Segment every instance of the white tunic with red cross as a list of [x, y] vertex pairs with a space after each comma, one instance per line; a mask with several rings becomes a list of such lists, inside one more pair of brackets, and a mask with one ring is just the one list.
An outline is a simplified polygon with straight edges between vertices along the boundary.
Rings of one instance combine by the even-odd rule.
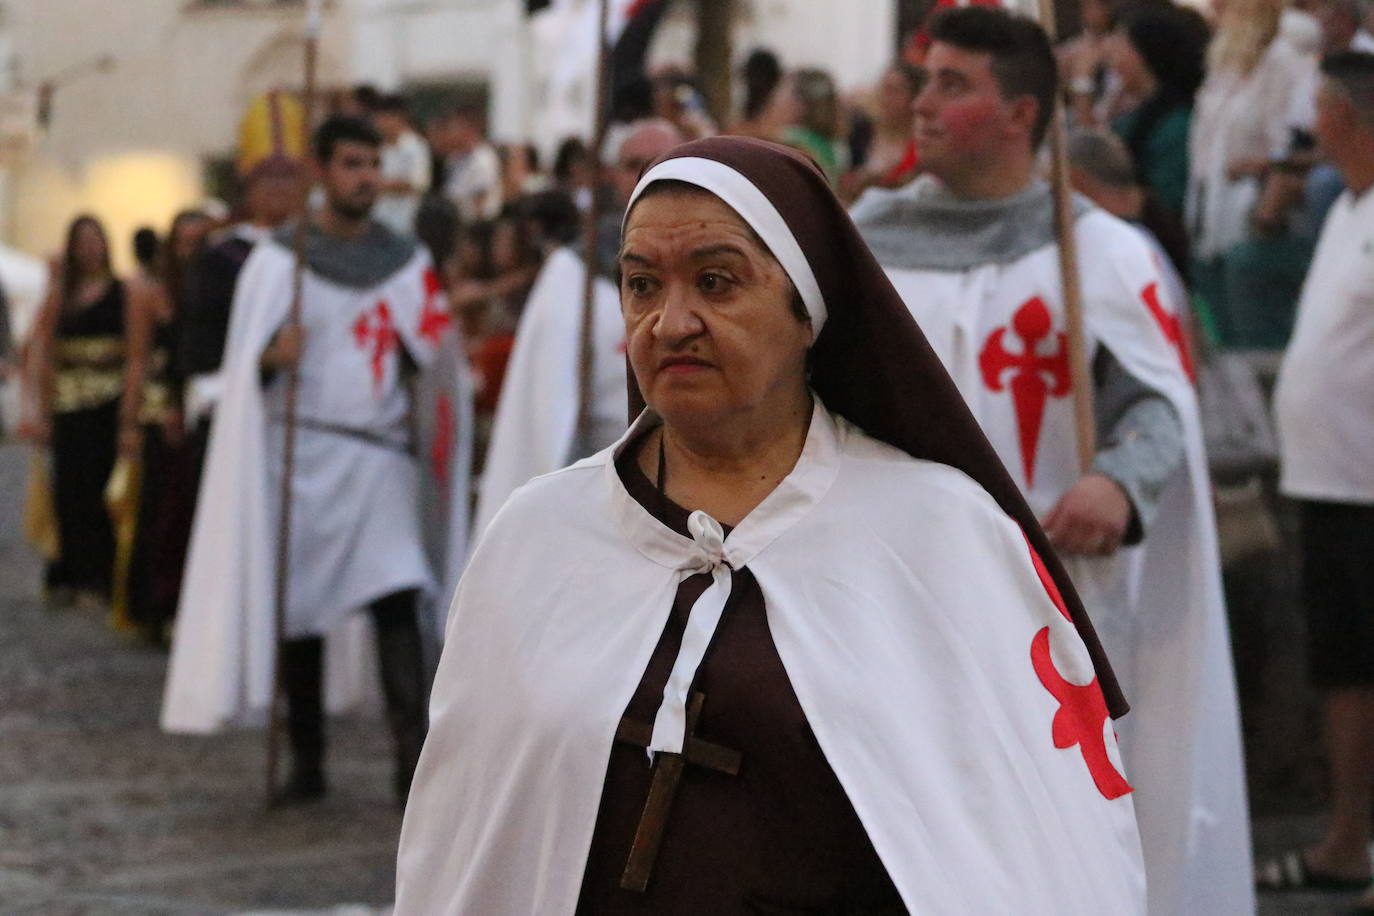
[[[425, 358], [433, 344], [422, 331], [430, 301], [423, 285], [424, 269], [416, 262], [371, 289], [343, 287], [308, 271], [305, 275], [301, 318], [306, 343], [300, 366], [295, 467], [292, 480], [291, 571], [287, 618], [288, 636], [322, 634], [348, 612], [388, 594], [405, 589], [436, 590], [438, 583], [426, 557], [421, 538], [419, 487], [421, 468], [412, 455], [411, 394], [402, 376], [402, 352]], [[264, 394], [269, 436], [268, 487], [270, 516], [276, 517], [281, 489], [281, 448], [286, 382], [285, 372], [277, 374]]]
[[[285, 620], [287, 638], [325, 634], [333, 663], [326, 666], [333, 709], [346, 705], [361, 689], [359, 640], [366, 632], [366, 616], [354, 613], [387, 594], [416, 588], [437, 609], [455, 586], [465, 555], [470, 395], [462, 346], [428, 255], [419, 248], [402, 266], [371, 287], [344, 287], [308, 269], [303, 272], [301, 316], [303, 336], [291, 494], [289, 573]], [[238, 279], [225, 360], [225, 392], [216, 413], [191, 544], [163, 711], [163, 728], [180, 732], [205, 732], [258, 720], [270, 700], [276, 553], [283, 465], [285, 373], [263, 382], [259, 358], [290, 314], [295, 257], [276, 239], [258, 243]], [[415, 371], [403, 375], [403, 352]]]
[[[1253, 912], [1247, 807], [1236, 698], [1201, 432], [1191, 381], [1193, 366], [1182, 335], [1178, 303], [1172, 301], [1151, 247], [1136, 229], [1098, 209], [1089, 209], [1076, 220], [1088, 358], [1104, 344], [1129, 373], [1170, 400], [1183, 424], [1188, 460], [1166, 488], [1144, 542], [1105, 560], [1065, 558], [1133, 709], [1118, 725], [1127, 777], [1134, 788], [1150, 888], [1151, 914]], [[1078, 478], [1072, 389], [1057, 248], [1051, 243], [1017, 259], [958, 270], [887, 269], [889, 275], [1036, 513], [1043, 518]]]

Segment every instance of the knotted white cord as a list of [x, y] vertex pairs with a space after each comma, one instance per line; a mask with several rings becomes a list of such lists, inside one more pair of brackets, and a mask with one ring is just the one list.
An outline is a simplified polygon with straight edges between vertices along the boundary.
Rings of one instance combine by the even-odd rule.
[[656, 752], [682, 753], [686, 730], [686, 708], [689, 691], [720, 620], [732, 589], [732, 571], [724, 557], [724, 532], [719, 522], [698, 509], [689, 516], [688, 529], [698, 549], [680, 571], [687, 575], [709, 572], [714, 580], [694, 603], [690, 611], [677, 657], [665, 687], [661, 704], [655, 716], [648, 752], [651, 760]]

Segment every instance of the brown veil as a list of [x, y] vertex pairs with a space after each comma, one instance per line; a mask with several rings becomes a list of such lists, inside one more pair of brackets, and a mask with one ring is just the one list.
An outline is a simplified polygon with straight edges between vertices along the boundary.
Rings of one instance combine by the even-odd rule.
[[[715, 160], [739, 172], [768, 199], [787, 224], [811, 267], [829, 315], [811, 351], [812, 386], [827, 407], [871, 435], [917, 458], [939, 462], [961, 470], [977, 481], [1018, 524], [1047, 567], [1089, 652], [1111, 715], [1121, 717], [1129, 708], [1079, 596], [1041, 526], [966, 405], [963, 398], [817, 166], [803, 154], [786, 146], [742, 137], [715, 137], [679, 145], [648, 167], [679, 156]], [[632, 371], [628, 373], [630, 415], [633, 420], [646, 406]]]

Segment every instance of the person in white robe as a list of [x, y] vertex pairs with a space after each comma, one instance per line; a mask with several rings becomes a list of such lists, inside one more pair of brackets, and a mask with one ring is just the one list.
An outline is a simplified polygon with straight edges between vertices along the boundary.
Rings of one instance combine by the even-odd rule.
[[[373, 620], [386, 711], [396, 745], [395, 791], [404, 799], [424, 735], [427, 682], [422, 636], [441, 627], [435, 599], [454, 585], [465, 555], [470, 398], [456, 329], [427, 251], [368, 218], [379, 189], [379, 137], [369, 124], [338, 116], [322, 124], [314, 142], [326, 204], [306, 223], [298, 325], [290, 322], [295, 272], [295, 226], [288, 226], [255, 246], [238, 277], [222, 371], [222, 385], [198, 504], [162, 712], [162, 726], [170, 732], [199, 733], [260, 722], [271, 704], [278, 647], [293, 762], [283, 800], [304, 801], [324, 794], [324, 673], [328, 673], [340, 704], [361, 689], [358, 640], [366, 637], [365, 609]], [[288, 374], [293, 365], [299, 374], [294, 465], [289, 491], [290, 528], [283, 644], [276, 646], [274, 588], [281, 501]]]
[[[1134, 785], [1153, 914], [1248, 914], [1254, 910], [1248, 812], [1237, 702], [1207, 474], [1183, 321], [1153, 249], [1135, 228], [1076, 197], [1074, 207], [1089, 379], [1072, 378], [1051, 193], [1034, 175], [1036, 151], [1048, 125], [1057, 83], [1051, 47], [1039, 25], [1001, 10], [979, 7], [948, 11], [933, 23], [928, 85], [916, 102], [917, 140], [927, 174], [898, 192], [871, 191], [854, 206], [854, 219], [1062, 555], [1119, 674], [1134, 712], [1117, 726], [1127, 773]], [[1093, 386], [1098, 433], [1091, 468], [1079, 467], [1072, 386]]]
[[724, 136], [681, 145], [648, 168], [631, 200], [621, 249], [621, 296], [637, 421], [613, 447], [521, 487], [496, 516], [478, 544], [455, 597], [432, 702], [432, 725], [402, 828], [397, 914], [745, 913], [765, 912], [1143, 914], [1145, 887], [1131, 794], [1110, 721], [1126, 708], [1090, 623], [1039, 525], [815, 163], [798, 151], [764, 141]]
[[[495, 418], [479, 489], [474, 531], [480, 535], [512, 492], [530, 480], [601, 450], [619, 437], [625, 430], [625, 380], [624, 333], [614, 281], [620, 233], [617, 212], [598, 228], [599, 276], [593, 281], [590, 403], [580, 405], [581, 332], [584, 315], [585, 266], [582, 252], [569, 246], [556, 248], [547, 257], [521, 315]], [[630, 129], [620, 144], [611, 175], [621, 213], [645, 165], [684, 139], [667, 121], [649, 120]]]

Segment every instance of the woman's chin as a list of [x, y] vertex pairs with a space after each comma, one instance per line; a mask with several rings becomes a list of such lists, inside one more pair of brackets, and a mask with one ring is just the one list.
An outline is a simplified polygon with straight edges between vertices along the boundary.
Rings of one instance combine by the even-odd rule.
[[718, 396], [711, 396], [703, 392], [675, 391], [649, 401], [650, 405], [668, 426], [684, 429], [693, 428], [705, 428], [720, 422], [728, 412], [728, 406], [723, 404]]

